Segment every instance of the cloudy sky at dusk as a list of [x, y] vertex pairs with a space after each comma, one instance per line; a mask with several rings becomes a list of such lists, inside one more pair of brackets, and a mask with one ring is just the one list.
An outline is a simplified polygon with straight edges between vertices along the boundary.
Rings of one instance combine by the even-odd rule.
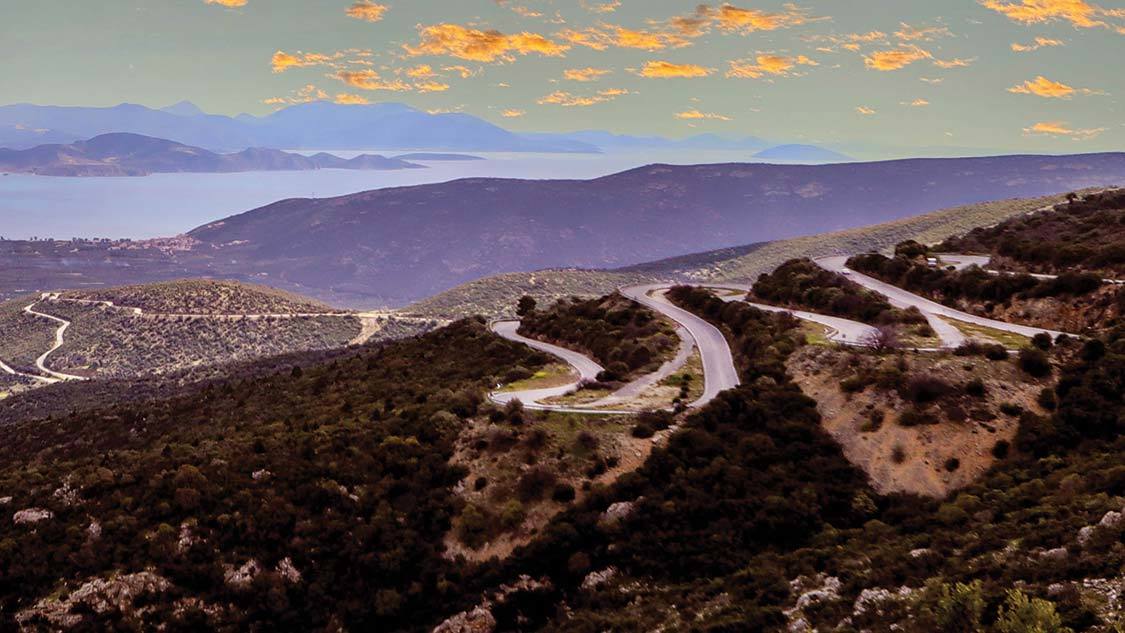
[[398, 101], [429, 111], [463, 111], [519, 131], [608, 130], [621, 133], [681, 136], [702, 132], [816, 142], [870, 142], [902, 146], [956, 146], [1067, 152], [1121, 149], [1125, 136], [1120, 96], [1125, 88], [1120, 62], [1125, 51], [1125, 5], [1074, 0], [811, 0], [798, 3], [758, 0], [706, 5], [680, 0], [112, 0], [93, 2], [39, 0], [5, 10], [1, 33], [0, 101], [66, 105], [112, 105], [124, 100], [158, 107], [188, 98], [210, 112], [263, 114], [282, 106], [318, 98], [350, 103]]

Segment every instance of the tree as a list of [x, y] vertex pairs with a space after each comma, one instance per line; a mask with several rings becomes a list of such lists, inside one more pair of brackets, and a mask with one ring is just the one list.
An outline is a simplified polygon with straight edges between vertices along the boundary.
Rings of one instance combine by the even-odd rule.
[[518, 300], [516, 314], [521, 317], [525, 316], [535, 311], [537, 307], [537, 303], [534, 298], [525, 295]]
[[1006, 604], [1002, 607], [995, 627], [998, 633], [1072, 633], [1071, 629], [1062, 625], [1062, 621], [1053, 603], [1049, 601], [1037, 598], [1030, 598], [1021, 591], [1017, 590], [1010, 590], [1007, 595]]
[[935, 614], [939, 630], [945, 633], [977, 633], [982, 630], [981, 619], [985, 604], [982, 594], [982, 583], [978, 580], [969, 584], [957, 583], [955, 585], [943, 584], [941, 590]]
[[899, 347], [899, 340], [897, 332], [892, 326], [887, 325], [883, 325], [876, 328], [862, 339], [861, 343], [866, 346], [880, 353], [896, 349]]

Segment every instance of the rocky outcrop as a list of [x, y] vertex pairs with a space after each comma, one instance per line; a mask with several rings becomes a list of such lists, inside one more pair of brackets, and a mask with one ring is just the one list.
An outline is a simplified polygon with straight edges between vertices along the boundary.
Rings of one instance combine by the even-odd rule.
[[54, 515], [52, 511], [41, 508], [28, 508], [13, 513], [13, 522], [18, 525], [22, 525], [35, 524], [52, 519]]
[[57, 592], [54, 596], [40, 600], [32, 607], [16, 614], [16, 621], [21, 627], [34, 630], [43, 629], [62, 629], [71, 628], [81, 623], [88, 613], [101, 614], [113, 611], [120, 612], [127, 621], [139, 624], [147, 607], [135, 607], [136, 599], [141, 596], [164, 593], [173, 586], [168, 580], [150, 571], [116, 575], [107, 579], [99, 578], [91, 579], [72, 592]]

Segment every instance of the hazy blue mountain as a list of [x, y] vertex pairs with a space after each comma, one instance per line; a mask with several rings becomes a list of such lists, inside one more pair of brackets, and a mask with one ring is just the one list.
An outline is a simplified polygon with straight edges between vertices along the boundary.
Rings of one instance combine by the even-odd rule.
[[486, 160], [485, 158], [478, 156], [463, 154], [433, 153], [420, 152], [398, 155], [394, 157], [401, 160], [414, 161], [447, 161], [451, 162], [468, 161], [477, 161]]
[[190, 117], [204, 115], [207, 114], [196, 105], [190, 101], [185, 100], [173, 105], [161, 108], [161, 111], [180, 116]]
[[48, 143], [69, 143], [81, 138], [71, 133], [49, 129], [35, 129], [20, 125], [0, 125], [0, 148], [19, 149], [25, 149]]
[[578, 142], [596, 146], [604, 151], [620, 151], [646, 149], [736, 150], [756, 151], [770, 146], [767, 141], [752, 136], [735, 139], [726, 138], [715, 134], [702, 134], [682, 139], [672, 139], [655, 136], [636, 136], [615, 134], [610, 132], [594, 130], [586, 130], [577, 132], [559, 133], [526, 133], [524, 137], [541, 140]]
[[73, 135], [65, 140], [122, 132], [167, 139], [213, 150], [238, 150], [250, 147], [329, 149], [377, 149], [539, 152], [597, 152], [597, 147], [577, 141], [564, 139], [529, 139], [467, 114], [431, 114], [395, 103], [352, 106], [323, 102], [294, 105], [263, 117], [241, 115], [237, 118], [203, 113], [190, 102], [182, 102], [161, 110], [130, 104], [99, 108], [48, 106], [21, 104], [0, 107], [0, 128], [64, 130]]
[[53, 176], [143, 176], [153, 173], [228, 173], [232, 172], [331, 169], [387, 170], [418, 168], [422, 166], [397, 159], [365, 154], [349, 159], [343, 159], [323, 152], [309, 157], [273, 149], [251, 148], [237, 153], [223, 154], [166, 140], [128, 133], [112, 133], [67, 145], [53, 144], [22, 150], [0, 149], [0, 171]]
[[764, 160], [809, 163], [847, 162], [853, 160], [844, 154], [814, 145], [794, 144], [787, 144], [769, 148], [755, 154], [754, 158]]

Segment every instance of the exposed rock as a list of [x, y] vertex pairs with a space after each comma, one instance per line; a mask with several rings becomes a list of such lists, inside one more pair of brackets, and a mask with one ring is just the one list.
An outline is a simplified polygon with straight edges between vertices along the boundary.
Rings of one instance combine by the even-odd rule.
[[1040, 557], [1044, 560], [1057, 561], [1064, 561], [1068, 558], [1069, 554], [1068, 550], [1064, 547], [1058, 547], [1060, 548], [1055, 548], [1042, 553]]
[[585, 590], [592, 590], [606, 583], [617, 575], [617, 569], [613, 566], [600, 571], [590, 572], [584, 579], [580, 587]]
[[931, 549], [927, 548], [919, 548], [909, 551], [910, 558], [919, 559], [929, 555], [933, 553]]
[[228, 586], [237, 589], [245, 589], [252, 583], [254, 579], [261, 571], [261, 567], [257, 560], [251, 559], [236, 569], [232, 567], [228, 566], [224, 573], [224, 580]]
[[39, 508], [27, 508], [14, 513], [13, 518], [13, 522], [18, 525], [25, 524], [33, 524], [52, 519], [54, 515], [50, 510]]
[[72, 487], [70, 481], [66, 481], [62, 486], [54, 491], [52, 497], [61, 504], [67, 507], [75, 505], [78, 501], [78, 489]]
[[115, 576], [108, 579], [97, 578], [90, 580], [61, 600], [56, 595], [38, 601], [34, 606], [18, 613], [15, 618], [22, 628], [36, 629], [38, 624], [47, 624], [53, 628], [69, 628], [78, 625], [84, 618], [83, 613], [91, 611], [99, 614], [114, 610], [121, 612], [128, 619], [139, 619], [147, 608], [134, 608], [134, 599], [144, 594], [163, 593], [171, 587], [171, 583], [163, 577], [149, 571]]
[[484, 606], [477, 606], [471, 610], [457, 614], [438, 625], [432, 633], [492, 633], [495, 629], [497, 623], [490, 610]]
[[1086, 546], [1091, 539], [1095, 531], [1095, 526], [1084, 526], [1077, 532], [1077, 543], [1081, 546]]
[[628, 518], [635, 510], [636, 502], [616, 502], [609, 506], [599, 519], [599, 524], [610, 526], [615, 525]]
[[272, 477], [272, 472], [266, 469], [263, 469], [252, 472], [252, 479], [255, 481], [262, 481]]
[[895, 602], [907, 598], [914, 592], [910, 587], [903, 586], [896, 592], [881, 588], [866, 588], [861, 591], [854, 604], [853, 609], [853, 617], [857, 617], [869, 612], [880, 612], [883, 604], [890, 602]]
[[302, 577], [300, 571], [296, 569], [290, 557], [286, 557], [277, 564], [276, 571], [281, 577], [291, 584], [295, 584], [301, 581]]
[[87, 538], [92, 541], [99, 540], [102, 534], [102, 526], [96, 519], [92, 519], [86, 530]]
[[839, 591], [842, 585], [841, 581], [835, 577], [819, 574], [813, 578], [802, 576], [790, 581], [790, 589], [792, 594], [797, 596], [794, 606], [783, 611], [788, 620], [788, 631], [808, 631], [812, 630], [803, 612], [804, 608], [828, 602], [834, 602], [840, 600]]
[[13, 501], [13, 497], [9, 496], [3, 496], [5, 497], [0, 497], [0, 506], [10, 505]]
[[799, 617], [788, 624], [787, 631], [790, 633], [805, 633], [811, 630], [810, 624], [803, 618]]
[[182, 553], [188, 549], [199, 540], [194, 533], [194, 520], [181, 522], [176, 548], [178, 553]]
[[1109, 511], [1102, 518], [1098, 525], [1101, 527], [1108, 529], [1118, 529], [1122, 526], [1123, 516], [1122, 512], [1113, 511]]

